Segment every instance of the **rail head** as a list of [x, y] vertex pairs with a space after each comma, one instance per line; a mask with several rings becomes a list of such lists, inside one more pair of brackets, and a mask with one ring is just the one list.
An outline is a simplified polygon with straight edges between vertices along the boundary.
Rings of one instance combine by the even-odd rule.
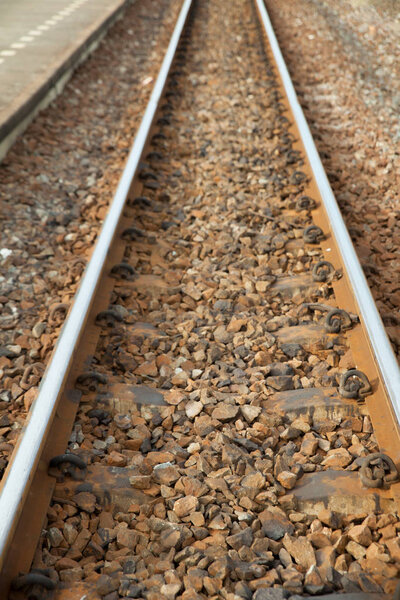
[[292, 111], [298, 128], [305, 151], [327, 214], [331, 224], [332, 233], [336, 239], [360, 312], [360, 316], [367, 331], [370, 341], [373, 354], [384, 385], [398, 423], [400, 426], [400, 369], [373, 298], [346, 226], [331, 187], [307, 122], [300, 104], [263, 0], [255, 0], [262, 24], [267, 37]]
[[135, 138], [125, 167], [90, 260], [75, 298], [72, 308], [56, 345], [54, 353], [42, 380], [38, 395], [32, 406], [23, 434], [19, 440], [3, 481], [0, 494], [0, 571], [2, 570], [10, 544], [29, 491], [30, 486], [49, 432], [72, 360], [73, 354], [91, 307], [93, 298], [112, 242], [134, 178], [136, 174], [154, 119], [176, 51], [186, 21], [192, 4], [192, 0], [184, 0], [148, 104]]

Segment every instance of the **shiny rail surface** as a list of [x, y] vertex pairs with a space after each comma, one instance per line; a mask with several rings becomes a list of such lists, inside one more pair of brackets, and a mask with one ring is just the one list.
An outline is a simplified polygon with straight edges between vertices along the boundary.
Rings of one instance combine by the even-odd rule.
[[54, 354], [43, 378], [39, 393], [33, 405], [24, 433], [19, 442], [2, 484], [0, 499], [0, 571], [2, 566], [19, 516], [22, 512], [32, 478], [39, 462], [41, 450], [50, 430], [63, 384], [70, 366], [74, 351], [82, 333], [97, 287], [100, 276], [104, 268], [109, 250], [142, 155], [163, 91], [175, 53], [192, 1], [184, 0], [177, 22], [156, 81], [151, 96], [110, 208], [71, 310], [55, 349]]
[[292, 112], [297, 124], [303, 144], [323, 202], [330, 219], [331, 227], [339, 246], [343, 263], [346, 268], [360, 311], [360, 316], [368, 332], [371, 347], [399, 425], [400, 423], [400, 369], [373, 298], [347, 229], [330, 185], [308, 125], [298, 99], [263, 0], [255, 0], [259, 11], [260, 17], [273, 53]]

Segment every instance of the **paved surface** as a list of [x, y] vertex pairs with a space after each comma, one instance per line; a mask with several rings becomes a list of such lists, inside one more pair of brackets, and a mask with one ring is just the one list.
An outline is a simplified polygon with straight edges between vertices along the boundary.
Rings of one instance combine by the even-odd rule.
[[40, 104], [45, 105], [58, 93], [73, 69], [112, 22], [123, 6], [127, 5], [130, 0], [39, 0], [3, 0], [0, 4], [0, 160], [16, 137], [32, 119]]

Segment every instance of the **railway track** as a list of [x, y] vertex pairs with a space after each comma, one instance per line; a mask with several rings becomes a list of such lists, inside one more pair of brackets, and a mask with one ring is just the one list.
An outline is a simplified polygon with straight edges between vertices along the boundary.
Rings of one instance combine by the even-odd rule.
[[[27, 425], [3, 479], [0, 500], [1, 596], [33, 598], [212, 598], [280, 598], [336, 592], [374, 594], [373, 599], [395, 593], [400, 563], [398, 529], [400, 443], [398, 430], [400, 373], [301, 111], [261, 0], [229, 3], [185, 0], [149, 103], [116, 194], [74, 302], [66, 318]], [[60, 305], [49, 317], [62, 323], [67, 307]]]

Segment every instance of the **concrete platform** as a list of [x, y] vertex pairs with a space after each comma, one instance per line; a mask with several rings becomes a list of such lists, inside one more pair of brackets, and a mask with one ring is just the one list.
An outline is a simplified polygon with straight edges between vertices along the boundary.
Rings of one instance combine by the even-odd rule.
[[33, 119], [37, 112], [46, 106], [62, 89], [74, 70], [97, 45], [107, 30], [122, 13], [124, 9], [135, 0], [42, 0], [3, 0], [0, 4], [0, 161], [14, 141]]

